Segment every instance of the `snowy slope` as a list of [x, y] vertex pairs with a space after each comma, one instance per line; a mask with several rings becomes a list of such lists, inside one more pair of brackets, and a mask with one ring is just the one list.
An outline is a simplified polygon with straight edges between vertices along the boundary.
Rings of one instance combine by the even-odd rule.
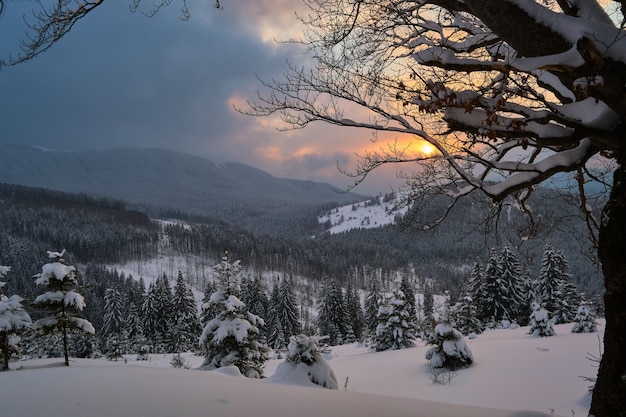
[[[588, 383], [578, 376], [593, 376], [596, 371], [585, 356], [598, 353], [598, 334], [572, 334], [569, 324], [556, 326], [557, 336], [538, 339], [525, 334], [528, 328], [491, 331], [467, 342], [477, 362], [471, 367], [458, 372], [448, 385], [436, 385], [430, 381], [424, 359], [425, 346], [420, 343], [413, 349], [373, 353], [358, 344], [335, 347], [328, 359], [340, 383], [340, 391], [273, 383], [271, 379], [252, 380], [238, 376], [230, 369], [212, 372], [169, 368], [170, 355], [155, 355], [147, 362], [137, 362], [130, 356], [128, 363], [99, 360], [74, 360], [69, 368], [60, 366], [61, 359], [34, 360], [11, 364], [11, 368], [21, 370], [0, 373], [0, 401], [3, 416], [28, 417], [43, 415], [50, 417], [144, 416], [161, 417], [178, 415], [188, 417], [296, 416], [301, 417], [332, 415], [363, 417], [400, 416], [427, 417], [493, 417], [585, 416], [589, 407]], [[266, 376], [272, 375], [281, 360], [272, 360], [266, 367]], [[198, 366], [202, 359], [189, 354], [185, 356], [192, 367]]]
[[338, 207], [321, 216], [318, 217], [318, 223], [323, 225], [326, 224], [330, 227], [326, 230], [332, 234], [342, 233], [355, 229], [365, 229], [376, 228], [391, 224], [397, 223], [397, 218], [405, 215], [409, 207], [402, 202], [403, 198], [401, 194], [395, 194], [386, 197], [380, 196], [364, 201], [357, 203]]

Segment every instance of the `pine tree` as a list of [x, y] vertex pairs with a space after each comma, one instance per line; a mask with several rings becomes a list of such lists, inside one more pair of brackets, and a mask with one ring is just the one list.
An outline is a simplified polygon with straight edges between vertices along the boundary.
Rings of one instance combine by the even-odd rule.
[[356, 289], [349, 281], [346, 290], [346, 296], [345, 298], [347, 315], [350, 320], [353, 333], [355, 340], [359, 340], [363, 337], [365, 321], [362, 307], [360, 297]]
[[597, 323], [594, 316], [589, 308], [586, 303], [582, 303], [578, 308], [577, 313], [575, 317], [575, 323], [573, 326], [571, 331], [574, 333], [588, 333], [597, 331]]
[[195, 298], [190, 288], [186, 284], [180, 271], [179, 272], [173, 293], [172, 308], [172, 320], [173, 326], [171, 332], [171, 351], [176, 352], [187, 351], [197, 346], [197, 341], [202, 329], [200, 323], [198, 316], [198, 311]]
[[406, 301], [406, 308], [409, 316], [413, 322], [417, 320], [416, 306], [415, 299], [415, 292], [413, 286], [409, 281], [408, 277], [406, 275], [401, 279], [400, 289], [404, 294]]
[[472, 334], [470, 333], [478, 334], [482, 333], [483, 329], [481, 321], [477, 317], [477, 310], [471, 297], [468, 295], [451, 307], [450, 315], [450, 324], [464, 335], [466, 336]]
[[284, 278], [281, 283], [279, 289], [279, 305], [277, 313], [278, 319], [280, 321], [285, 337], [289, 338], [290, 336], [302, 334], [302, 326], [300, 322], [300, 317], [299, 310], [296, 304], [295, 295], [292, 284], [290, 279]]
[[328, 336], [330, 345], [334, 345], [342, 343], [348, 331], [349, 324], [347, 322], [347, 317], [342, 292], [336, 280], [332, 279], [325, 282], [322, 288], [322, 292], [318, 301], [318, 313], [317, 322], [319, 333], [323, 336]]
[[85, 305], [83, 296], [74, 290], [77, 288], [76, 270], [74, 266], [67, 266], [63, 257], [65, 249], [62, 253], [48, 251], [48, 257], [54, 261], [43, 265], [42, 272], [34, 276], [36, 284], [45, 287], [47, 291], [35, 298], [35, 303], [48, 312], [50, 315], [37, 320], [32, 327], [45, 333], [58, 330], [62, 333], [63, 350], [65, 365], [69, 367], [68, 331], [75, 329], [94, 334], [95, 330], [90, 322], [77, 316], [84, 309]]
[[580, 297], [574, 286], [569, 281], [571, 276], [567, 271], [568, 267], [568, 263], [562, 251], [555, 250], [550, 244], [547, 244], [542, 258], [541, 268], [537, 284], [537, 296], [541, 306], [550, 312], [553, 317], [556, 324], [571, 322], [574, 318], [578, 304], [580, 303]]
[[20, 339], [19, 334], [31, 325], [31, 319], [28, 313], [24, 309], [21, 303], [23, 300], [20, 296], [14, 295], [7, 297], [3, 292], [2, 288], [5, 286], [6, 282], [2, 281], [7, 273], [11, 271], [9, 266], [0, 266], [0, 357], [2, 361], [0, 364], [0, 371], [8, 370], [11, 355], [18, 352], [18, 346]]
[[202, 301], [201, 308], [201, 315], [200, 320], [203, 327], [211, 320], [216, 316], [218, 312], [214, 304], [209, 303], [210, 298], [213, 293], [217, 291], [215, 284], [211, 281], [206, 284]]
[[440, 323], [435, 327], [432, 338], [429, 343], [435, 345], [428, 349], [424, 357], [429, 361], [431, 369], [440, 369], [444, 368], [453, 371], [470, 366], [474, 361], [473, 355], [466, 343], [462, 334], [456, 329], [445, 323]]
[[114, 335], [119, 335], [125, 327], [123, 299], [121, 293], [116, 287], [106, 289], [104, 299], [105, 303], [104, 310], [103, 325], [101, 329], [101, 333], [104, 338], [107, 338]]
[[526, 302], [525, 295], [525, 290], [527, 287], [526, 279], [523, 268], [520, 262], [513, 252], [510, 246], [506, 245], [500, 253], [500, 258], [502, 273], [501, 278], [501, 296], [504, 301], [505, 306], [508, 306], [499, 320], [506, 318], [517, 321], [520, 319], [525, 320], [526, 317], [521, 317], [525, 312], [524, 306]]
[[376, 329], [378, 326], [378, 310], [382, 303], [383, 298], [379, 287], [379, 283], [377, 279], [373, 278], [370, 283], [367, 296], [365, 300], [365, 326], [368, 334], [371, 338], [375, 337]]
[[124, 308], [122, 295], [116, 287], [106, 289], [104, 300], [105, 302], [103, 324], [101, 331], [102, 336], [104, 340], [105, 350], [105, 354], [107, 358], [116, 360], [126, 353], [127, 347], [127, 335], [125, 325]]
[[233, 365], [237, 367], [244, 376], [251, 377], [262, 377], [262, 369], [268, 358], [267, 354], [269, 349], [258, 340], [260, 332], [258, 326], [262, 326], [264, 322], [261, 318], [247, 311], [244, 303], [239, 300], [239, 288], [238, 281], [241, 268], [239, 260], [231, 263], [227, 252], [219, 265], [215, 267], [219, 284], [217, 291], [213, 293], [209, 301], [219, 311], [216, 317], [207, 323], [200, 338], [200, 344], [206, 348], [206, 356], [201, 368], [212, 369]]
[[154, 294], [154, 309], [155, 317], [154, 321], [155, 329], [155, 342], [157, 351], [164, 353], [173, 351], [172, 342], [172, 336], [170, 329], [173, 324], [173, 315], [172, 292], [167, 275], [164, 272], [161, 276], [157, 277], [153, 288]]
[[387, 299], [379, 309], [378, 316], [379, 324], [377, 328], [374, 347], [377, 351], [401, 349], [413, 346], [415, 337], [416, 328], [415, 319], [410, 316], [408, 305], [409, 304], [404, 293], [399, 289], [393, 289], [391, 297]]
[[541, 307], [538, 303], [534, 303], [533, 308], [533, 312], [531, 313], [529, 334], [540, 337], [545, 337], [554, 336], [555, 334], [553, 326], [554, 326], [554, 320], [550, 318], [549, 313], [546, 309]]
[[258, 275], [252, 278], [248, 277], [242, 284], [241, 300], [246, 304], [248, 311], [265, 319], [268, 317], [269, 300], [268, 300], [264, 284], [260, 276]]
[[143, 320], [144, 335], [147, 341], [147, 345], [150, 350], [152, 350], [156, 343], [157, 337], [157, 320], [159, 312], [156, 309], [155, 293], [154, 284], [150, 283], [142, 306], [141, 313]]
[[287, 339], [285, 336], [280, 318], [280, 286], [277, 280], [274, 284], [270, 297], [268, 308], [267, 323], [266, 327], [267, 341], [269, 346], [275, 350], [284, 350], [287, 346]]
[[423, 315], [425, 321], [430, 321], [434, 314], [434, 298], [432, 285], [426, 283], [424, 287], [423, 302]]

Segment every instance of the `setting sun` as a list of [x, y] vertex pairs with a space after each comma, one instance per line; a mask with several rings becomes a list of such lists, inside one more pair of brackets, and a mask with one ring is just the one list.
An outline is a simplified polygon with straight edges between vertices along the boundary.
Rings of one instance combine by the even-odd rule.
[[436, 152], [436, 148], [434, 146], [427, 142], [424, 141], [419, 144], [418, 150], [421, 153], [425, 156], [429, 156], [434, 153]]

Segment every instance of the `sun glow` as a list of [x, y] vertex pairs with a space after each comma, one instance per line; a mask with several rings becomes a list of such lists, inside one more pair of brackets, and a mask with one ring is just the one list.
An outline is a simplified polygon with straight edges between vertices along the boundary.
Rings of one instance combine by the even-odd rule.
[[432, 145], [426, 141], [422, 141], [418, 146], [418, 151], [425, 156], [430, 156], [436, 152], [436, 148]]

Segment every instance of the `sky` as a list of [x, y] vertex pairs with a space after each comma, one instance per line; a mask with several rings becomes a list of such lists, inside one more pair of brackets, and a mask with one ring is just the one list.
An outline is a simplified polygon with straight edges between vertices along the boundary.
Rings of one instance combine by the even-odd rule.
[[[308, 59], [302, 47], [275, 41], [299, 35], [302, 30], [294, 12], [305, 10], [301, 0], [225, 0], [223, 10], [214, 9], [212, 0], [187, 0], [191, 18], [186, 21], [180, 19], [180, 2], [176, 0], [152, 18], [129, 11], [130, 0], [107, 1], [76, 24], [69, 34], [47, 52], [28, 62], [0, 70], [0, 143], [28, 144], [61, 151], [97, 150], [122, 147], [165, 148], [204, 157], [218, 163], [236, 161], [254, 166], [279, 177], [324, 181], [345, 189], [353, 180], [338, 172], [337, 163], [351, 171], [357, 162], [355, 154], [373, 146], [370, 134], [363, 130], [314, 124], [302, 130], [279, 132], [276, 119], [247, 117], [235, 111], [232, 105], [255, 99], [262, 79], [280, 78], [286, 67], [286, 61], [301, 65]], [[0, 17], [0, 56], [18, 52], [19, 42], [23, 38], [33, 0], [7, 1]], [[389, 191], [400, 183], [393, 169], [387, 169], [369, 178], [354, 191], [369, 195]], [[153, 3], [145, 0], [145, 8]]]

